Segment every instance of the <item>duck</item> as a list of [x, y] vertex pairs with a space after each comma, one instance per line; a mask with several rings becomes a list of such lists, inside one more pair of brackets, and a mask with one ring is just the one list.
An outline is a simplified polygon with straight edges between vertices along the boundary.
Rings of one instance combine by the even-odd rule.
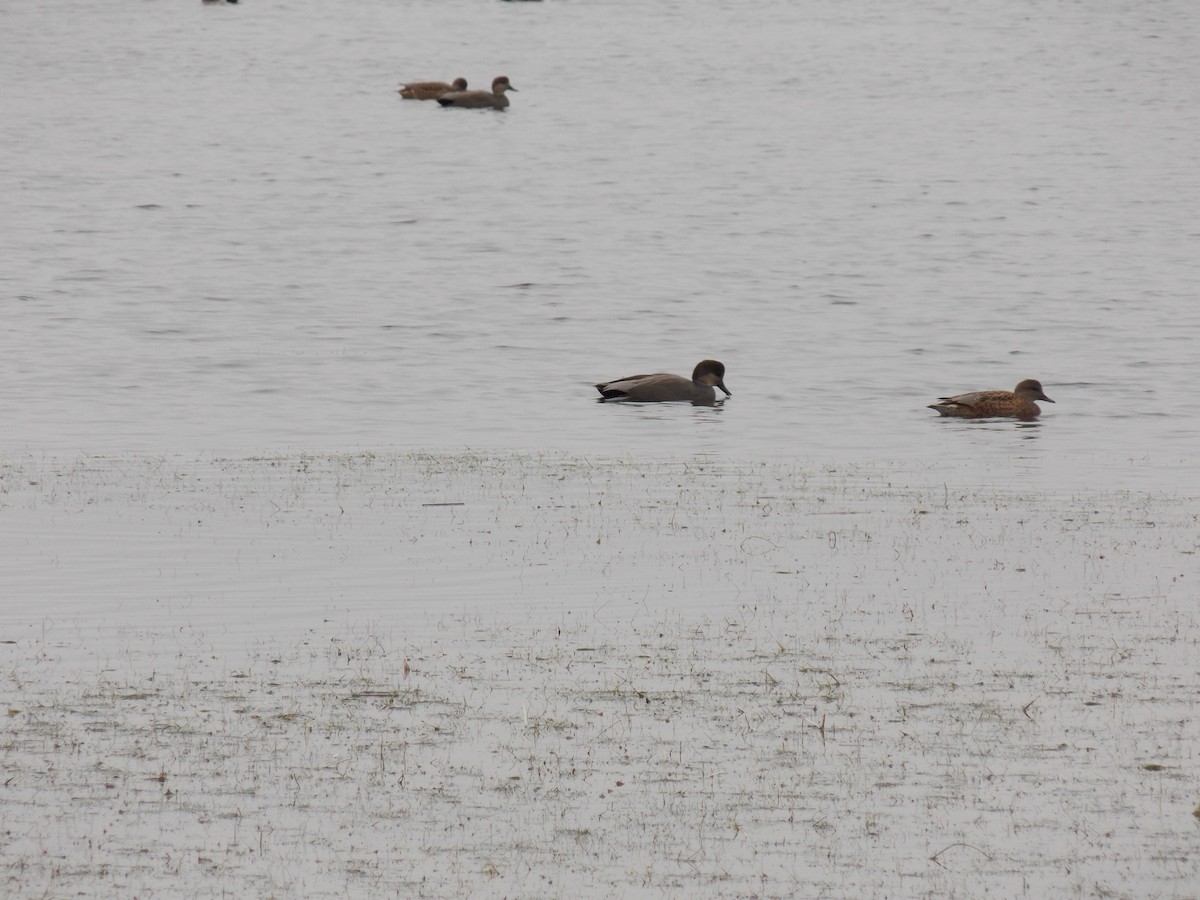
[[458, 77], [452, 83], [440, 82], [414, 82], [402, 84], [398, 91], [403, 99], [430, 100], [439, 98], [448, 93], [466, 91], [468, 84], [466, 78]]
[[1008, 417], [1026, 420], [1037, 418], [1041, 412], [1040, 407], [1033, 401], [1038, 400], [1054, 403], [1044, 392], [1042, 384], [1037, 379], [1026, 379], [1017, 384], [1013, 391], [995, 390], [981, 391], [940, 398], [939, 402], [927, 405], [942, 416], [974, 419], [979, 418]]
[[502, 110], [509, 106], [509, 99], [504, 95], [506, 91], [518, 91], [511, 84], [508, 76], [499, 76], [492, 81], [492, 91], [456, 91], [450, 92], [436, 98], [439, 104], [445, 107], [480, 108], [490, 108]]
[[733, 396], [723, 382], [725, 367], [721, 362], [706, 358], [695, 366], [690, 380], [674, 374], [660, 373], [629, 376], [594, 385], [605, 400], [623, 400], [637, 402], [666, 402], [679, 401], [690, 402], [695, 405], [716, 405], [715, 388], [719, 388], [728, 397]]

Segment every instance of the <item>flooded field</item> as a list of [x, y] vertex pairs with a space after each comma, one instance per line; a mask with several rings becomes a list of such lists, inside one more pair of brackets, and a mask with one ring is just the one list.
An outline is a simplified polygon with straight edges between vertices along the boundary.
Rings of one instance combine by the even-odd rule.
[[364, 454], [261, 459], [9, 458], [0, 463], [0, 661], [4, 892], [16, 896], [196, 894], [270, 896], [977, 896], [1196, 896], [1198, 622], [1195, 588], [1199, 508], [1191, 496], [959, 487], [931, 468], [593, 459], [566, 455]]

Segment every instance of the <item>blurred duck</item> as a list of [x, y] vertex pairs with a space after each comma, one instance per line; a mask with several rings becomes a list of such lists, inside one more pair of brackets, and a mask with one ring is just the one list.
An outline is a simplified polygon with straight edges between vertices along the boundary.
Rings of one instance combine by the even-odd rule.
[[450, 92], [461, 92], [466, 91], [468, 84], [467, 79], [458, 77], [452, 83], [438, 82], [414, 82], [403, 84], [398, 91], [403, 99], [429, 100], [437, 99]]
[[1028, 379], [1020, 382], [1012, 392], [1000, 390], [982, 391], [940, 398], [939, 402], [927, 406], [943, 416], [973, 419], [996, 417], [1010, 417], [1027, 420], [1038, 417], [1041, 411], [1035, 400], [1055, 402], [1045, 394], [1039, 380]]
[[715, 387], [731, 396], [723, 381], [725, 366], [719, 361], [708, 359], [697, 364], [690, 379], [671, 374], [661, 373], [630, 376], [594, 385], [605, 400], [625, 400], [637, 402], [660, 402], [681, 401], [690, 402], [696, 405], [715, 405], [716, 399]]
[[499, 76], [493, 80], [491, 91], [458, 91], [450, 92], [436, 98], [443, 107], [488, 108], [502, 110], [509, 106], [509, 99], [504, 95], [506, 91], [518, 91], [511, 84], [507, 76]]

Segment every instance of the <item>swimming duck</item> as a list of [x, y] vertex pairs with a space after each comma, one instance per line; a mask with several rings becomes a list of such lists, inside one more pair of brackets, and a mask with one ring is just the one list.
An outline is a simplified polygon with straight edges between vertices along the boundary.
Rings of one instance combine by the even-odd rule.
[[715, 387], [724, 392], [726, 396], [733, 396], [723, 383], [725, 367], [720, 361], [706, 359], [697, 364], [690, 380], [677, 375], [661, 373], [630, 376], [594, 385], [605, 400], [625, 400], [637, 402], [659, 402], [684, 401], [699, 405], [714, 405], [716, 401]]
[[426, 100], [437, 99], [448, 93], [466, 91], [468, 83], [466, 79], [458, 77], [452, 83], [438, 82], [414, 82], [403, 84], [399, 90], [400, 95], [404, 99]]
[[499, 76], [493, 80], [491, 91], [453, 91], [436, 98], [439, 104], [445, 107], [484, 108], [490, 107], [498, 110], [502, 110], [509, 106], [509, 100], [505, 95], [505, 91], [518, 91], [511, 84], [507, 76]]
[[1020, 382], [1012, 392], [1000, 390], [974, 392], [943, 398], [937, 403], [927, 405], [943, 416], [966, 418], [1012, 417], [1026, 420], [1038, 417], [1041, 411], [1034, 399], [1054, 403], [1052, 399], [1045, 395], [1040, 380], [1028, 379]]

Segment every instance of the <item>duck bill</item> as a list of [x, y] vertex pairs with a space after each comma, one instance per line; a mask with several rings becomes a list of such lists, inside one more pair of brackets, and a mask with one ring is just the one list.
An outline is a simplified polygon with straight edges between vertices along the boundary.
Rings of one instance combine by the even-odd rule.
[[723, 383], [723, 381], [718, 381], [715, 386], [725, 393], [726, 397], [731, 397], [732, 393], [727, 389]]
[[1047, 396], [1043, 393], [1039, 397], [1040, 400], [1052, 403], [1057, 402]]

